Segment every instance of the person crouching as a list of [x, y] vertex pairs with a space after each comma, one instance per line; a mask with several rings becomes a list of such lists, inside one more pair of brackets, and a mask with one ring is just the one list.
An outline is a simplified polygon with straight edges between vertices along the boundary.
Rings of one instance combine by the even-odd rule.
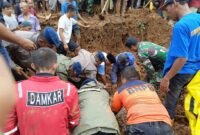
[[126, 134], [129, 135], [133, 135], [137, 134], [144, 135], [173, 135], [173, 131], [171, 127], [171, 121], [168, 113], [166, 109], [161, 102], [156, 92], [154, 87], [151, 84], [138, 80], [138, 74], [134, 67], [133, 66], [129, 66], [124, 69], [121, 73], [121, 81], [123, 85], [122, 85], [114, 95], [112, 103], [112, 108], [113, 112], [118, 113], [121, 109], [123, 107], [126, 109], [127, 113], [127, 129]]
[[120, 134], [118, 124], [109, 104], [109, 95], [107, 91], [97, 84], [97, 83], [94, 79], [90, 79], [86, 77], [78, 77], [81, 73], [81, 65], [79, 62], [75, 62], [70, 68], [72, 70], [72, 74], [76, 77], [80, 78], [79, 84], [76, 80], [75, 86], [80, 87], [78, 91], [81, 117], [79, 125], [75, 128], [72, 134], [73, 135], [118, 135]]

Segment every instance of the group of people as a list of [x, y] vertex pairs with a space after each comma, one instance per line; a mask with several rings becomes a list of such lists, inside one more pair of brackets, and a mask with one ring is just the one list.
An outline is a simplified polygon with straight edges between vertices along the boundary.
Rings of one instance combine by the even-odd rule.
[[3, 1], [2, 12], [2, 16], [4, 20], [4, 22], [3, 22], [6, 26], [8, 28], [12, 31], [21, 30], [19, 29], [24, 29], [28, 31], [30, 31], [37, 32], [41, 30], [41, 27], [35, 11], [33, 8], [33, 4], [31, 3], [21, 2], [18, 6], [20, 13], [16, 13], [11, 3], [10, 3], [6, 1], [4, 3]]
[[[121, 109], [123, 106], [127, 111], [127, 134], [155, 134], [159, 133], [172, 135], [171, 121], [166, 109], [160, 100], [153, 85], [140, 80], [137, 72], [134, 67], [135, 59], [134, 55], [129, 52], [124, 52], [119, 54], [115, 57], [111, 54], [106, 54], [101, 51], [92, 53], [80, 47], [76, 42], [72, 41], [68, 44], [69, 51], [73, 52], [75, 56], [71, 58], [57, 53], [56, 43], [49, 44], [48, 42], [44, 43], [45, 39], [49, 42], [50, 38], [42, 37], [38, 37], [38, 49], [28, 54], [26, 50], [18, 51], [19, 45], [15, 51], [19, 56], [23, 55], [20, 60], [30, 66], [30, 67], [36, 74], [24, 81], [18, 82], [16, 87], [17, 99], [14, 106], [7, 119], [7, 123], [3, 130], [4, 134], [19, 134], [23, 135], [32, 134], [54, 134], [52, 135], [61, 134], [88, 135], [116, 135], [121, 133], [115, 116]], [[121, 76], [121, 81], [122, 85], [115, 93], [110, 106], [110, 97], [105, 86], [107, 82], [105, 79], [105, 84], [100, 80], [97, 80], [97, 74], [104, 75], [106, 66], [112, 63], [112, 69], [111, 78], [113, 73], [117, 77], [120, 72]], [[46, 27], [43, 32], [44, 33], [55, 34], [51, 39], [56, 37], [56, 33], [51, 27]], [[113, 85], [116, 84], [116, 78], [113, 78]], [[29, 64], [25, 59], [30, 60]], [[67, 74], [62, 74], [63, 70]], [[63, 58], [61, 61], [59, 57]]]
[[[20, 24], [25, 20], [29, 20], [33, 26], [32, 30], [38, 31], [40, 28], [39, 24], [38, 19], [44, 19], [49, 20], [51, 16], [52, 13], [56, 13], [61, 11], [62, 14], [66, 13], [65, 12], [65, 8], [68, 4], [72, 4], [76, 8], [76, 12], [86, 12], [90, 15], [94, 15], [95, 13], [94, 8], [95, 10], [95, 5], [100, 5], [102, 12], [104, 8], [104, 13], [114, 12], [118, 14], [124, 15], [127, 10], [135, 8], [148, 7], [152, 10], [154, 9], [158, 11], [158, 13], [162, 15], [163, 14], [161, 10], [160, 9], [161, 6], [164, 2], [164, 0], [151, 0], [153, 1], [145, 0], [43, 0], [4, 0], [0, 1], [0, 12], [2, 12], [1, 10], [6, 8], [6, 9], [10, 11], [4, 11], [10, 13], [5, 13], [7, 17], [3, 17], [6, 18], [11, 21], [12, 17], [13, 25], [11, 29], [17, 28], [16, 25], [16, 19], [13, 18], [17, 18], [19, 24]], [[200, 12], [199, 10], [200, 6], [200, 2], [197, 0], [190, 0], [189, 3], [191, 10], [195, 12]], [[39, 12], [51, 12], [50, 14], [44, 17], [37, 14]], [[76, 20], [77, 17], [81, 17], [80, 18], [84, 23], [84, 21], [81, 16], [78, 16], [81, 14], [77, 14], [77, 16], [73, 18]], [[12, 10], [14, 14], [10, 15]], [[6, 2], [8, 4], [3, 4]]]
[[[173, 29], [172, 37], [169, 49], [150, 42], [139, 42], [135, 37], [131, 36], [127, 38], [125, 45], [131, 52], [121, 52], [115, 56], [113, 54], [99, 50], [95, 52], [90, 52], [82, 48], [80, 42], [80, 32], [78, 26], [89, 27], [88, 23], [79, 14], [76, 6], [73, 1], [65, 3], [62, 7], [63, 15], [60, 17], [57, 31], [53, 28], [48, 26], [42, 30], [33, 28], [32, 22], [36, 20], [36, 16], [24, 13], [18, 17], [18, 22], [21, 18], [20, 30], [11, 33], [15, 24], [8, 24], [10, 17], [8, 13], [9, 9], [6, 8], [4, 12], [9, 19], [5, 20], [4, 26], [0, 24], [0, 38], [5, 41], [0, 44], [0, 52], [6, 62], [0, 57], [0, 68], [2, 72], [0, 76], [0, 131], [6, 134], [13, 135], [30, 135], [34, 134], [41, 135], [45, 134], [50, 135], [70, 134], [79, 135], [116, 135], [121, 134], [115, 115], [124, 107], [127, 113], [126, 135], [174, 135], [172, 127], [175, 116], [175, 111], [179, 98], [184, 87], [188, 85], [188, 93], [185, 100], [185, 107], [186, 115], [189, 121], [192, 135], [197, 135], [200, 133], [199, 122], [199, 98], [200, 62], [200, 15], [191, 11], [188, 4], [189, 0], [166, 0], [161, 8], [166, 10], [171, 19], [177, 21]], [[136, 58], [131, 51], [136, 52], [142, 64], [145, 68], [147, 72], [147, 77], [146, 81], [140, 80], [138, 73], [135, 68]], [[157, 94], [154, 85], [160, 85], [160, 90], [167, 93], [164, 105], [160, 100]], [[111, 86], [116, 90], [111, 101], [108, 90]], [[11, 75], [8, 69], [12, 69], [15, 80], [20, 81], [15, 85]], [[30, 13], [26, 3], [21, 3], [22, 9]], [[84, 25], [76, 21], [78, 17], [83, 19]], [[111, 73], [107, 73], [106, 67], [112, 67]], [[75, 36], [75, 41], [72, 37], [73, 32]], [[110, 84], [108, 79], [110, 79], [112, 84]], [[6, 26], [11, 29], [9, 30], [5, 27]]]

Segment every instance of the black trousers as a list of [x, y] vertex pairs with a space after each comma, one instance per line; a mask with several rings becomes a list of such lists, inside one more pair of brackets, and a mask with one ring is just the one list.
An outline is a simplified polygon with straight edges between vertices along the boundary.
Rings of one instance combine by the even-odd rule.
[[115, 135], [117, 134], [109, 133], [98, 132], [94, 134], [91, 135]]

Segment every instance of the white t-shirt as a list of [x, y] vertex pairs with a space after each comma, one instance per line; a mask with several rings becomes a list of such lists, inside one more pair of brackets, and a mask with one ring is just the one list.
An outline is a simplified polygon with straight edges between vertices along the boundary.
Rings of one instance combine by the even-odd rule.
[[69, 42], [71, 38], [72, 30], [72, 26], [78, 22], [76, 20], [72, 18], [69, 18], [65, 15], [67, 14], [65, 14], [61, 16], [58, 23], [58, 28], [57, 33], [59, 37], [60, 41], [61, 39], [59, 34], [59, 30], [60, 28], [64, 29], [64, 34], [63, 32], [65, 42], [68, 43], [69, 43]]
[[3, 16], [5, 21], [5, 23], [10, 30], [16, 29], [18, 25], [17, 19], [16, 19], [15, 15], [12, 14], [11, 16], [8, 16], [4, 14]]

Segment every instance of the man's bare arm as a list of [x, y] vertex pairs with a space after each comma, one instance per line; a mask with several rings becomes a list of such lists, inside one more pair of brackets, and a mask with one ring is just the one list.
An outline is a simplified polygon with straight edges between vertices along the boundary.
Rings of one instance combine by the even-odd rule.
[[169, 91], [169, 87], [170, 81], [178, 72], [183, 67], [187, 60], [186, 58], [177, 58], [169, 71], [164, 77], [161, 81], [160, 86], [160, 90], [163, 91]]
[[63, 46], [65, 50], [66, 52], [68, 48], [68, 46], [65, 40], [64, 36], [63, 32], [64, 34], [64, 29], [63, 28], [59, 28], [59, 35], [61, 39], [61, 41], [62, 41], [64, 46]]
[[100, 77], [104, 85], [106, 85], [107, 84], [106, 75], [100, 75]]
[[14, 43], [22, 47], [27, 50], [32, 50], [36, 49], [36, 45], [31, 41], [27, 39], [25, 39], [21, 37], [18, 36], [5, 27], [4, 25], [0, 23], [0, 39], [5, 40], [5, 41]]
[[0, 72], [1, 70], [0, 75], [0, 94], [1, 92], [0, 97], [0, 132], [3, 127], [5, 123], [7, 117], [7, 113], [8, 114], [10, 110], [13, 106], [15, 102], [15, 94], [14, 89], [15, 91], [15, 85], [14, 80], [11, 74], [2, 57], [0, 55]]
[[76, 23], [79, 25], [79, 26], [87, 28], [91, 26], [89, 25], [85, 25], [79, 22]]
[[181, 70], [185, 63], [186, 63], [187, 59], [185, 58], [177, 58], [174, 63], [170, 70], [170, 71], [164, 76], [170, 80], [171, 79], [177, 74], [179, 70]]
[[80, 14], [79, 12], [78, 14], [78, 18], [86, 24], [88, 23]]

